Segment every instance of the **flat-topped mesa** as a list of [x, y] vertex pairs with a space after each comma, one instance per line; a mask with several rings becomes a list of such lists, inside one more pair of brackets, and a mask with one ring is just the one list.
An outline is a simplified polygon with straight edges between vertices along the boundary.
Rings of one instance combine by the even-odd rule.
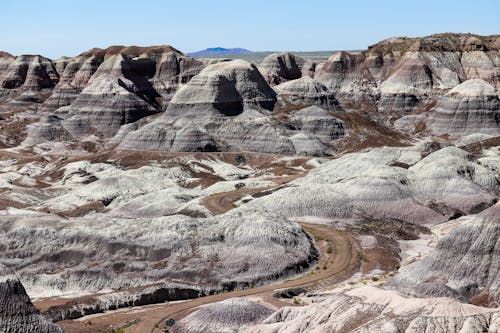
[[288, 107], [297, 107], [305, 105], [315, 105], [325, 109], [339, 111], [340, 107], [333, 93], [323, 84], [307, 76], [280, 84], [274, 87], [274, 89], [278, 94], [278, 101], [281, 109], [285, 109]]
[[499, 116], [500, 104], [499, 92], [491, 85], [485, 81], [480, 79], [472, 79], [464, 82], [452, 89], [444, 96], [440, 98], [435, 108], [428, 112], [428, 117], [426, 121], [426, 127], [431, 130], [433, 134], [447, 134], [455, 136], [459, 136], [477, 133], [500, 135], [500, 120]]
[[317, 66], [314, 78], [324, 84], [335, 93], [338, 99], [348, 104], [362, 100], [371, 101], [373, 107], [383, 114], [401, 116], [431, 102], [448, 90], [469, 79], [483, 79], [496, 88], [500, 88], [500, 68], [497, 61], [500, 48], [500, 36], [481, 36], [462, 34], [442, 34], [419, 38], [391, 38], [370, 47], [366, 51], [358, 53], [339, 52]]
[[0, 263], [0, 332], [7, 333], [32, 332], [49, 333], [64, 333], [64, 331], [41, 315], [31, 302], [23, 286], [17, 277], [5, 266]]
[[500, 51], [500, 35], [496, 35], [484, 36], [472, 34], [448, 33], [443, 33], [422, 37], [409, 38], [407, 37], [397, 37], [389, 38], [368, 47], [367, 53], [386, 53], [415, 51], [456, 52], [483, 51]]
[[286, 52], [284, 53], [275, 53], [268, 56], [258, 65], [259, 69], [268, 83], [272, 85], [276, 85], [286, 81], [298, 79], [305, 75], [311, 75], [314, 70], [314, 66], [312, 62], [306, 60], [291, 53]]
[[208, 66], [175, 93], [165, 113], [165, 118], [186, 117], [196, 117], [198, 121], [207, 118], [231, 116], [239, 115], [248, 109], [254, 109], [264, 113], [273, 109], [276, 101], [276, 94], [265, 81], [255, 65], [243, 60], [233, 60]]

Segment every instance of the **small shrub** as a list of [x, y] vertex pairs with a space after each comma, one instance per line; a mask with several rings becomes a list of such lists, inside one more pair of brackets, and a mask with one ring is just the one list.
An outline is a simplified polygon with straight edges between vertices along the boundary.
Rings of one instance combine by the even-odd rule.
[[327, 253], [330, 254], [334, 253], [333, 252], [333, 247], [331, 242], [329, 240], [328, 242], [327, 249]]
[[381, 279], [377, 276], [374, 276], [370, 279], [375, 282], [380, 280]]
[[302, 304], [302, 302], [300, 298], [298, 297], [294, 297], [293, 300], [293, 304], [298, 305]]

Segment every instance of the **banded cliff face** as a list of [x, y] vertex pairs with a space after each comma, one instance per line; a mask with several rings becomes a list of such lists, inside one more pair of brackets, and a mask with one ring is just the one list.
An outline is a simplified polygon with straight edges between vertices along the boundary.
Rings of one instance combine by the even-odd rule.
[[[172, 151], [225, 151], [244, 150], [288, 154], [332, 155], [341, 149], [354, 149], [338, 136], [327, 142], [319, 141], [290, 120], [292, 113], [313, 105], [334, 113], [350, 111], [343, 119], [346, 128], [357, 129], [346, 133], [357, 148], [392, 144], [406, 145], [411, 136], [451, 135], [456, 137], [476, 132], [496, 135], [498, 131], [498, 91], [500, 87], [500, 37], [463, 34], [441, 34], [422, 38], [391, 38], [374, 45], [362, 52], [337, 52], [325, 61], [312, 61], [287, 53], [272, 54], [257, 65], [240, 60], [198, 59], [187, 57], [171, 46], [138, 47], [113, 46], [106, 49], [93, 49], [72, 58], [64, 57], [54, 61], [40, 56], [13, 56], [4, 52], [0, 56], [0, 111], [8, 116], [9, 128], [21, 128], [21, 134], [13, 140], [1, 137], [4, 145], [16, 145], [23, 141], [28, 146], [59, 142], [79, 143], [89, 141], [109, 148]], [[309, 114], [305, 111], [300, 114], [307, 118]], [[336, 123], [335, 118], [325, 121]], [[164, 111], [164, 116], [154, 116]], [[481, 92], [471, 94], [468, 90]]]
[[336, 92], [339, 98], [351, 102], [365, 98], [377, 106], [378, 111], [386, 115], [401, 115], [415, 110], [418, 106], [430, 101], [448, 90], [469, 79], [483, 79], [497, 89], [500, 87], [499, 53], [500, 36], [480, 36], [460, 34], [443, 34], [420, 38], [392, 38], [381, 42], [360, 53], [339, 52], [323, 63], [317, 65], [314, 78]]

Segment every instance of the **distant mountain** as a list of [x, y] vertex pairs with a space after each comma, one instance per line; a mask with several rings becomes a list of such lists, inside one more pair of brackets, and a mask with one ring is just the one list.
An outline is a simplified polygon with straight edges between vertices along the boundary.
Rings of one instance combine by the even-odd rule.
[[204, 50], [199, 51], [190, 53], [187, 54], [190, 56], [216, 56], [225, 55], [244, 54], [250, 54], [255, 52], [241, 48], [231, 48], [229, 49], [220, 47], [216, 47], [214, 48], [208, 48]]

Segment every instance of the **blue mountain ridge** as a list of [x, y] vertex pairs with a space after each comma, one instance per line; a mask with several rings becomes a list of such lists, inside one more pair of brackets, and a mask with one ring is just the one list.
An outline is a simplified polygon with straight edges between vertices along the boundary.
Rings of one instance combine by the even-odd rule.
[[208, 48], [204, 50], [199, 51], [190, 53], [187, 54], [190, 56], [201, 56], [216, 55], [237, 54], [250, 54], [255, 52], [246, 49], [240, 48], [231, 48], [215, 47], [213, 48]]

